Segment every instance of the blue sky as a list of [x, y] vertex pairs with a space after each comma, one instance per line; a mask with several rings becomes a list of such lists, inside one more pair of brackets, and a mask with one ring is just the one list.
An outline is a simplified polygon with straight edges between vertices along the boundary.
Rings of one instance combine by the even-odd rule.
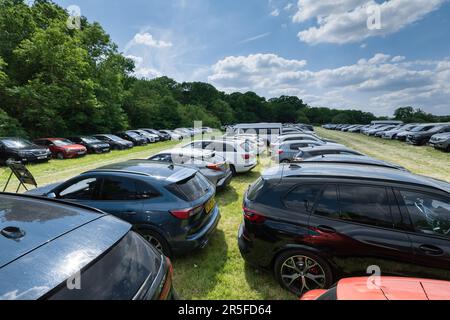
[[[446, 0], [258, 0], [108, 0], [56, 0], [58, 4], [66, 8], [71, 5], [79, 6], [82, 14], [92, 21], [99, 21], [124, 54], [136, 61], [136, 76], [149, 78], [166, 75], [180, 81], [206, 81], [227, 92], [252, 90], [268, 98], [284, 94], [297, 95], [313, 106], [362, 109], [380, 115], [389, 115], [399, 106], [412, 105], [437, 114], [450, 114], [450, 1]], [[377, 21], [381, 23], [374, 28], [368, 29], [367, 21]]]

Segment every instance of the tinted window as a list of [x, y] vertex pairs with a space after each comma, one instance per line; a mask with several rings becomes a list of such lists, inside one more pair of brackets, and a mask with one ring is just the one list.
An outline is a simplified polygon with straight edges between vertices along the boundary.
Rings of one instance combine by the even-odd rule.
[[335, 185], [328, 185], [324, 190], [321, 197], [316, 206], [315, 213], [317, 215], [325, 216], [325, 217], [337, 219], [339, 218], [339, 207], [337, 195], [337, 189]]
[[169, 154], [160, 154], [155, 156], [154, 156], [149, 159], [149, 160], [153, 161], [168, 162], [172, 162], [172, 156]]
[[136, 199], [137, 192], [136, 187], [135, 181], [130, 179], [116, 178], [104, 178], [102, 185], [101, 200], [132, 200]]
[[291, 150], [295, 150], [296, 151], [300, 149], [301, 148], [307, 147], [310, 145], [308, 144], [302, 143], [298, 143], [296, 144], [292, 144], [290, 147]]
[[105, 255], [100, 257], [95, 263], [86, 269], [81, 271], [81, 290], [69, 290], [65, 282], [54, 292], [45, 298], [52, 300], [132, 300], [146, 281], [152, 282], [155, 278], [161, 262], [160, 258], [142, 238], [134, 232], [131, 232]]
[[301, 209], [310, 210], [314, 204], [315, 200], [322, 189], [322, 185], [304, 185], [297, 187], [292, 191], [288, 193], [284, 199], [284, 203], [286, 207], [296, 209]]
[[78, 181], [62, 190], [59, 194], [59, 198], [63, 199], [82, 200], [89, 200], [94, 198], [98, 180], [97, 178], [89, 178]]
[[392, 227], [393, 225], [388, 197], [386, 188], [381, 187], [341, 185], [339, 189], [339, 195], [341, 211], [341, 219], [355, 222], [384, 227]]
[[209, 182], [200, 174], [197, 174], [192, 177], [181, 181], [171, 185], [166, 188], [178, 197], [186, 201], [193, 201], [202, 197], [208, 192], [211, 186]]
[[262, 190], [262, 189], [264, 185], [264, 180], [263, 178], [259, 178], [254, 184], [250, 186], [247, 196], [248, 199], [252, 201], [255, 200], [260, 190]]
[[417, 232], [428, 234], [433, 234], [450, 237], [450, 203], [448, 199], [442, 199], [425, 194], [415, 192], [401, 191], [400, 193], [409, 213], [414, 227]]

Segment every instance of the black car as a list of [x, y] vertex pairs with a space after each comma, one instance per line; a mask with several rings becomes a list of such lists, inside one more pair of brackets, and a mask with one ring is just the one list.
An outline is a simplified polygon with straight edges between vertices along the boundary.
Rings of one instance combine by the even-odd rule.
[[220, 219], [220, 212], [215, 200], [215, 187], [197, 170], [190, 168], [171, 164], [151, 162], [144, 160], [133, 160], [111, 165], [84, 173], [63, 183], [32, 190], [30, 194], [71, 201], [99, 209], [103, 211], [114, 215], [132, 224], [143, 237], [168, 256], [185, 254], [193, 250], [206, 246]]
[[329, 163], [361, 165], [367, 165], [371, 166], [380, 167], [391, 168], [405, 171], [409, 171], [401, 166], [396, 164], [380, 160], [366, 156], [350, 155], [323, 155], [303, 160], [309, 163], [313, 162], [324, 163]]
[[88, 136], [74, 136], [67, 138], [67, 139], [77, 144], [82, 145], [87, 149], [88, 153], [93, 154], [98, 154], [107, 153], [111, 151], [111, 147], [109, 144], [102, 141], [96, 138]]
[[412, 130], [409, 134], [406, 139], [407, 143], [414, 145], [422, 145], [428, 143], [432, 136], [437, 134], [450, 132], [450, 124], [435, 124], [431, 125], [427, 125], [419, 126]]
[[27, 140], [19, 138], [0, 138], [0, 163], [4, 165], [10, 162], [20, 162], [24, 163], [41, 162], [45, 162], [49, 161], [52, 157], [52, 153], [47, 147], [39, 146]]
[[172, 279], [172, 269], [170, 261], [140, 236], [132, 230], [130, 224], [97, 210], [82, 206], [49, 199], [0, 193], [0, 300], [133, 300], [168, 299], [173, 298]]
[[148, 140], [140, 135], [134, 132], [130, 131], [126, 131], [124, 132], [120, 132], [116, 134], [115, 135], [125, 140], [132, 142], [134, 145], [135, 146], [143, 146], [148, 144]]
[[328, 145], [323, 146], [319, 146], [306, 148], [302, 148], [294, 158], [293, 163], [302, 162], [307, 159], [319, 156], [328, 155], [343, 155], [362, 156], [366, 156], [359, 152], [349, 148], [342, 146]]
[[380, 269], [383, 275], [404, 276], [450, 280], [450, 184], [395, 169], [339, 164], [305, 163], [300, 165], [283, 166], [267, 170], [257, 182], [250, 187], [243, 199], [244, 221], [239, 232], [239, 246], [243, 257], [250, 264], [273, 270], [281, 286], [298, 295], [307, 290], [329, 287], [339, 279], [351, 276], [367, 276], [373, 266]]
[[101, 141], [109, 144], [112, 150], [124, 150], [133, 148], [134, 144], [131, 142], [114, 135], [110, 134], [98, 134], [93, 136], [95, 138]]

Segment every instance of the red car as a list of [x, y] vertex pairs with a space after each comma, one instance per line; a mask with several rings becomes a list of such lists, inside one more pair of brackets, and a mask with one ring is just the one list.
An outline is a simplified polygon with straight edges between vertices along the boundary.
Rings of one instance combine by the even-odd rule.
[[327, 290], [311, 290], [301, 297], [301, 300], [450, 300], [450, 282], [434, 280], [396, 277], [369, 277], [371, 278], [364, 277], [362, 278], [350, 278], [339, 281], [337, 285], [331, 289]]
[[35, 144], [39, 145], [44, 146], [50, 149], [54, 158], [62, 160], [65, 159], [70, 159], [87, 155], [87, 150], [84, 146], [76, 144], [69, 140], [61, 138], [42, 138], [34, 141]]

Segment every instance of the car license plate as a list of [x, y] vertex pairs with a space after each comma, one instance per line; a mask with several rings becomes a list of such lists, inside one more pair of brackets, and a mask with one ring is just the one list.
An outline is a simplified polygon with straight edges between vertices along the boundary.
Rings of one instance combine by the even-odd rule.
[[84, 152], [78, 152], [78, 155], [84, 155]]
[[108, 152], [110, 150], [107, 148], [102, 150], [104, 151], [102, 152]]
[[211, 199], [206, 203], [205, 208], [205, 209], [208, 215], [212, 210], [213, 210], [216, 204], [215, 199], [213, 198]]
[[45, 156], [40, 156], [36, 158], [39, 160], [43, 160], [48, 158]]

